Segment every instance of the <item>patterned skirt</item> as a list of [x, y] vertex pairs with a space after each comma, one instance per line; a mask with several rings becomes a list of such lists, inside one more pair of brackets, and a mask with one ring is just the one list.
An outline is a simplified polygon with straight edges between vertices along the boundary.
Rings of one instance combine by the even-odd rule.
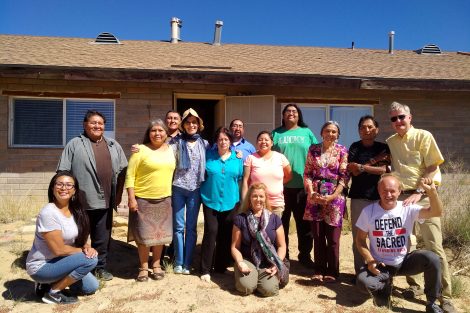
[[173, 234], [172, 227], [172, 214], [171, 197], [167, 197], [162, 199], [146, 199], [135, 197], [138, 205], [138, 212], [129, 212], [128, 239], [128, 243], [135, 240], [137, 244], [150, 247], [151, 246], [167, 244], [171, 243]]

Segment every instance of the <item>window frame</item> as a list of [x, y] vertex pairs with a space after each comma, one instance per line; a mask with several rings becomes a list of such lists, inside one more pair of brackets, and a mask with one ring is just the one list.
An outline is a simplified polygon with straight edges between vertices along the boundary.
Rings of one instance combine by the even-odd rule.
[[[67, 143], [66, 141], [67, 135], [67, 100], [78, 101], [108, 102], [112, 102], [113, 111], [113, 116], [114, 134], [116, 131], [116, 99], [88, 98], [80, 98], [68, 97], [64, 98], [60, 97], [45, 97], [23, 96], [11, 96], [8, 101], [9, 112], [8, 121], [8, 148], [37, 148], [41, 149], [60, 148], [64, 148]], [[14, 135], [15, 113], [16, 106], [15, 105], [15, 99], [42, 100], [62, 100], [62, 145], [43, 145], [21, 144], [14, 144]]]
[[291, 104], [295, 104], [300, 108], [304, 107], [308, 107], [325, 108], [326, 112], [326, 121], [332, 120], [331, 119], [330, 113], [331, 111], [330, 107], [334, 106], [335, 107], [339, 106], [354, 107], [367, 107], [371, 108], [371, 115], [374, 116], [374, 104], [361, 104], [353, 103], [355, 104], [341, 103], [324, 103], [320, 102], [316, 103], [302, 102], [285, 102], [281, 103], [281, 122], [283, 117], [282, 115], [282, 111], [286, 105]]
[[[374, 109], [375, 105], [367, 103], [363, 104], [357, 103], [358, 102], [352, 103], [343, 102], [339, 103], [334, 103], [334, 101], [328, 101], [327, 103], [323, 102], [314, 102], [316, 103], [308, 102], [297, 102], [293, 101], [289, 102], [281, 102], [281, 121], [282, 119], [282, 111], [286, 105], [295, 103], [301, 110], [304, 108], [321, 108], [325, 110], [325, 121], [331, 121], [331, 107], [346, 107], [365, 108], [369, 108], [372, 116], [374, 116]], [[312, 129], [311, 125], [309, 125], [309, 129], [315, 134], [316, 134], [318, 130]], [[315, 135], [320, 143], [321, 138], [319, 138]], [[357, 120], [356, 124], [359, 121]], [[304, 119], [305, 121], [305, 116]]]

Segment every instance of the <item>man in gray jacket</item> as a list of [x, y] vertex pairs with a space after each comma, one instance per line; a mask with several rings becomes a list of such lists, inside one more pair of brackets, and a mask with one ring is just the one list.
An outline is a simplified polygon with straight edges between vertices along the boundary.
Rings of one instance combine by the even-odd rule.
[[70, 170], [77, 178], [80, 189], [79, 197], [88, 214], [90, 222], [90, 234], [92, 247], [98, 251], [98, 264], [95, 270], [95, 275], [99, 278], [105, 280], [111, 280], [114, 276], [106, 270], [106, 264], [111, 232], [113, 211], [121, 200], [127, 166], [127, 160], [121, 147], [115, 140], [103, 136], [106, 120], [103, 114], [97, 111], [88, 111], [85, 115], [83, 124], [84, 128], [83, 134], [70, 140], [64, 149], [57, 170]]

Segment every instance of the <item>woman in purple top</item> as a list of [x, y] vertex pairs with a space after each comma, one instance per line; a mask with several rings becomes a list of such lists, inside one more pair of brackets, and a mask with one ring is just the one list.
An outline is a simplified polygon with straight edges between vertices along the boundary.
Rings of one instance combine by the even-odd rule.
[[287, 284], [289, 272], [283, 261], [286, 254], [286, 244], [284, 231], [280, 217], [271, 212], [267, 197], [266, 186], [261, 183], [251, 185], [243, 202], [241, 209], [242, 213], [235, 217], [232, 233], [232, 241], [231, 250], [235, 263], [234, 267], [235, 273], [235, 285], [237, 290], [244, 295], [252, 294], [256, 289], [263, 297], [278, 295], [279, 286]]
[[312, 222], [312, 231], [314, 242], [315, 272], [312, 279], [321, 282], [335, 282], [339, 275], [339, 242], [341, 233], [342, 221], [345, 208], [346, 198], [343, 192], [347, 187], [349, 178], [347, 170], [348, 151], [345, 147], [337, 143], [340, 133], [340, 128], [338, 122], [330, 121], [324, 124], [321, 129], [322, 143], [312, 145], [308, 152], [304, 174], [304, 185], [308, 195], [307, 204], [305, 210], [304, 219]]

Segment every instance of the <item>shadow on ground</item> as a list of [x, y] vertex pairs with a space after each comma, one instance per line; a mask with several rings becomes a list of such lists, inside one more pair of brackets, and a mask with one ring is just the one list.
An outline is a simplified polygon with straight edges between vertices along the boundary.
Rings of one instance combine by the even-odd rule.
[[38, 302], [36, 295], [34, 293], [34, 283], [32, 280], [22, 279], [15, 279], [13, 280], [7, 281], [3, 284], [6, 290], [2, 293], [2, 297], [6, 300], [11, 300], [17, 302]]

